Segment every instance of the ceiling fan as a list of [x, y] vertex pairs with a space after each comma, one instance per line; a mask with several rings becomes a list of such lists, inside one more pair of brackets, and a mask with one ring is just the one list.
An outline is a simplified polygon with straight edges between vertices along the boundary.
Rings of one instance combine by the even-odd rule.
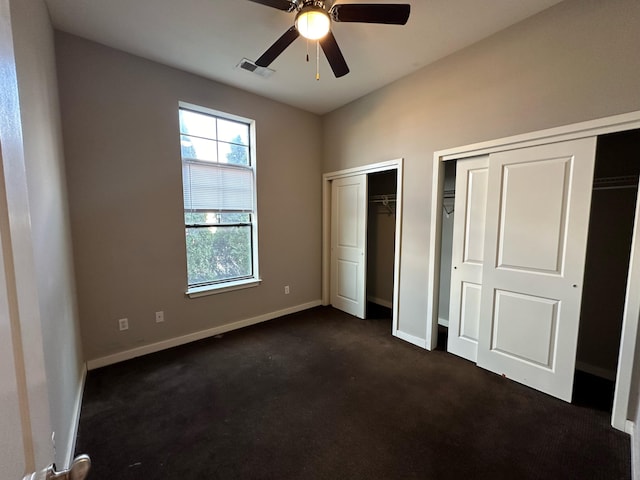
[[289, 29], [270, 47], [256, 60], [255, 64], [261, 67], [267, 67], [295, 40], [301, 35], [309, 40], [317, 40], [325, 55], [336, 77], [341, 77], [349, 73], [349, 69], [335, 38], [330, 30], [331, 22], [350, 22], [384, 24], [405, 25], [408, 20], [410, 12], [410, 5], [406, 4], [335, 4], [327, 9], [324, 0], [250, 0], [250, 1], [288, 12], [296, 12], [294, 25]]

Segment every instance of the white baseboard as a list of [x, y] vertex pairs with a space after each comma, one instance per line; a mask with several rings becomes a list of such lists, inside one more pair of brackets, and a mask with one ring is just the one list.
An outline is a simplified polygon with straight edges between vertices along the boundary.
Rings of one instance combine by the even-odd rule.
[[110, 355], [89, 360], [87, 363], [88, 370], [92, 370], [102, 367], [145, 355], [206, 338], [256, 324], [290, 314], [295, 313], [321, 305], [321, 301], [318, 300], [268, 313], [254, 317], [196, 332], [128, 350]]
[[581, 361], [576, 361], [575, 365], [576, 369], [608, 380], [615, 381], [616, 379], [616, 372], [611, 370], [600, 367]]
[[400, 339], [422, 348], [426, 348], [425, 339], [403, 332], [399, 330], [394, 330], [393, 335]]
[[66, 449], [62, 457], [65, 461], [64, 469], [69, 469], [74, 459], [74, 455], [81, 412], [82, 402], [86, 379], [87, 371], [87, 367], [85, 363], [82, 366], [81, 376], [74, 404], [70, 433]]
[[449, 321], [450, 320], [439, 317], [438, 318], [438, 324], [448, 328], [449, 326]]
[[390, 301], [382, 299], [378, 297], [372, 296], [367, 296], [367, 301], [368, 301], [375, 304], [380, 305], [384, 307], [392, 309], [394, 304]]

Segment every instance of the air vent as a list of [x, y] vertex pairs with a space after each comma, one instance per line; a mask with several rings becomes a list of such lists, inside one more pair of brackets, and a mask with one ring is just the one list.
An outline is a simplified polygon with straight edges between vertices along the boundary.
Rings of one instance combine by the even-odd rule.
[[271, 69], [264, 67], [260, 67], [250, 60], [243, 58], [236, 67], [246, 71], [260, 76], [264, 78], [270, 77], [275, 71]]

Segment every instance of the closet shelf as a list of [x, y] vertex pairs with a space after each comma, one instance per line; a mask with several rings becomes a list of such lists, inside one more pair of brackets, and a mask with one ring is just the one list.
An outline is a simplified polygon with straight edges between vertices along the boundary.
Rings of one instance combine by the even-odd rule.
[[388, 194], [386, 195], [371, 195], [369, 198], [369, 202], [385, 208], [385, 213], [392, 214], [395, 212], [392, 206], [395, 206], [396, 202], [396, 194]]
[[636, 188], [638, 185], [639, 175], [627, 175], [625, 176], [616, 176], [596, 178], [594, 179], [593, 188], [595, 190], [605, 190], [609, 189], [630, 188]]
[[396, 201], [396, 195], [394, 194], [388, 194], [386, 195], [373, 195], [369, 197], [369, 202], [372, 203], [380, 203], [384, 205], [388, 204], [389, 203], [395, 203]]

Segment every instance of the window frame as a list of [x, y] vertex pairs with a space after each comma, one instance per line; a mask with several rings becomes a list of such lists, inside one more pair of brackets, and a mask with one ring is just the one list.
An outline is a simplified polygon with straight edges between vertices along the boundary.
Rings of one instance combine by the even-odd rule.
[[[238, 168], [250, 168], [253, 173], [252, 192], [253, 190], [252, 211], [249, 215], [250, 222], [240, 222], [250, 227], [251, 251], [251, 268], [252, 272], [250, 276], [212, 282], [189, 285], [188, 272], [186, 236], [187, 229], [194, 227], [186, 222], [185, 213], [191, 213], [184, 208], [184, 190], [183, 194], [183, 223], [185, 235], [185, 263], [187, 278], [187, 288], [185, 293], [188, 297], [193, 298], [258, 286], [261, 282], [259, 271], [258, 240], [257, 176], [255, 120], [197, 105], [181, 101], [178, 104], [178, 141], [183, 134], [180, 127], [180, 110], [187, 110], [225, 120], [242, 123], [248, 126], [249, 132], [248, 147], [249, 165]], [[182, 171], [184, 171], [185, 160], [182, 155], [182, 149], [180, 149], [180, 156]], [[231, 227], [231, 224], [216, 225], [223, 228]], [[180, 173], [184, 186], [184, 173]], [[196, 158], [191, 163], [201, 163]]]

